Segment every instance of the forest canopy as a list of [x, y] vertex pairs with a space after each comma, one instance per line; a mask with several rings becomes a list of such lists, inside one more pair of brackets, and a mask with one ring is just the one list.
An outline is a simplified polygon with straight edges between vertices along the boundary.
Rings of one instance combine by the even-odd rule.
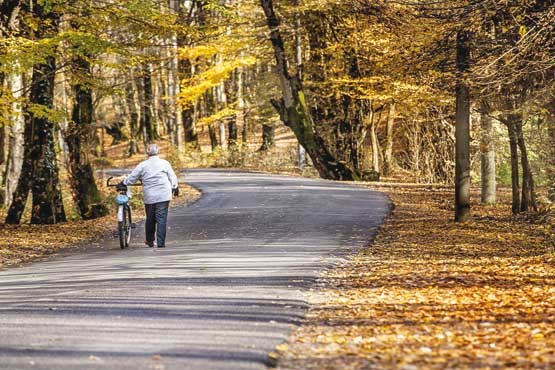
[[413, 182], [455, 184], [455, 220], [464, 221], [470, 216], [470, 184], [480, 184], [483, 203], [495, 203], [498, 185], [511, 186], [513, 214], [531, 211], [555, 199], [555, 1], [470, 0], [466, 1], [274, 0], [104, 0], [100, 1], [2, 0], [0, 4], [0, 186], [7, 223], [21, 223], [29, 197], [31, 223], [55, 223], [67, 220], [67, 201], [62, 198], [66, 185], [72, 194], [71, 206], [80, 218], [94, 218], [107, 213], [95, 171], [118, 158], [134, 158], [150, 141], [167, 141], [169, 154], [181, 165], [245, 166], [251, 157], [264, 155], [289, 162], [292, 167], [311, 168], [321, 177], [334, 180], [408, 179]]

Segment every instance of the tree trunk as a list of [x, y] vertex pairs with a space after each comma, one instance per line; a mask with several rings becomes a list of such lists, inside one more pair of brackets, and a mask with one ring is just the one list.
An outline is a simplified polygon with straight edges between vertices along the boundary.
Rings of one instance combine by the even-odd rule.
[[244, 71], [243, 67], [239, 67], [236, 72], [236, 98], [237, 108], [238, 112], [235, 118], [235, 141], [238, 142], [238, 128], [241, 124], [243, 131], [241, 132], [242, 136], [242, 142], [246, 145], [246, 141], [243, 136], [243, 132], [246, 124], [245, 115], [245, 110], [244, 87]]
[[389, 104], [389, 112], [387, 121], [386, 132], [386, 141], [385, 146], [384, 153], [383, 174], [387, 176], [391, 175], [393, 168], [393, 138], [395, 119], [396, 106], [394, 102]]
[[522, 114], [519, 114], [515, 124], [516, 127], [517, 141], [521, 156], [522, 176], [522, 189], [520, 207], [520, 212], [527, 212], [531, 207], [535, 212], [537, 209], [534, 180], [528, 158], [528, 154], [523, 133], [523, 123]]
[[[82, 218], [87, 219], [97, 218], [107, 214], [107, 209], [102, 203], [101, 195], [97, 187], [94, 177], [93, 169], [88, 156], [89, 151], [88, 147], [94, 132], [92, 126], [93, 104], [92, 91], [90, 87], [83, 84], [78, 83], [73, 86], [73, 90], [75, 99], [73, 106], [72, 117], [72, 122], [67, 130], [65, 139], [68, 147], [69, 161], [69, 171], [71, 175], [71, 184], [74, 198]], [[88, 61], [78, 56], [73, 62], [74, 72], [81, 75], [86, 75], [90, 74], [90, 66]]]
[[228, 139], [228, 144], [230, 147], [235, 146], [237, 146], [238, 140], [237, 118], [237, 116], [231, 118], [228, 124], [228, 130], [229, 134]]
[[[31, 215], [31, 224], [51, 224], [66, 221], [59, 180], [54, 138], [54, 122], [42, 117], [32, 117], [33, 133], [32, 143], [34, 144], [33, 156], [34, 162], [31, 188], [33, 195], [33, 205]], [[49, 108], [53, 108], [54, 80], [56, 70], [54, 57], [47, 57], [45, 63], [35, 67], [33, 73], [33, 84], [30, 101], [36, 104], [40, 104]]]
[[355, 180], [359, 177], [344, 163], [337, 160], [332, 154], [323, 139], [315, 131], [299, 76], [291, 76], [288, 71], [284, 42], [280, 30], [280, 21], [275, 13], [272, 0], [259, 0], [264, 11], [270, 32], [270, 36], [276, 61], [277, 70], [282, 92], [282, 98], [278, 101], [274, 100], [272, 103], [277, 110], [283, 122], [292, 129], [299, 142], [307, 151], [316, 169], [323, 178], [339, 180]]
[[232, 73], [233, 78], [225, 82], [225, 85], [227, 100], [235, 103], [236, 108], [238, 112], [228, 119], [228, 147], [236, 147], [238, 143], [238, 121], [242, 111], [241, 103], [239, 100], [240, 90], [243, 87], [239, 85], [238, 80], [240, 80], [239, 74], [241, 71], [237, 70]]
[[218, 148], [218, 140], [214, 124], [210, 124], [208, 127], [211, 146], [212, 153], [213, 152]]
[[[296, 73], [298, 77], [301, 82], [303, 79], [303, 69], [304, 63], [303, 56], [302, 33], [302, 28], [301, 15], [299, 11], [295, 11], [295, 25], [294, 29], [295, 41], [295, 55]], [[299, 169], [303, 170], [306, 166], [306, 150], [300, 142], [297, 147], [298, 149], [297, 156], [298, 154], [298, 165]], [[299, 0], [294, 0], [294, 5], [299, 7]]]
[[218, 123], [219, 141], [219, 145], [223, 150], [227, 149], [226, 131], [225, 122], [222, 120], [221, 119]]
[[[22, 105], [21, 101], [17, 101], [23, 96], [24, 87], [23, 80], [23, 73], [20, 69], [20, 65], [17, 63], [7, 77], [7, 88], [11, 91], [14, 101], [12, 104], [12, 118], [9, 126], [2, 127], [2, 134], [7, 135], [0, 140], [1, 150], [0, 161], [2, 172], [0, 175], [5, 192], [2, 202], [6, 207], [10, 206], [11, 201], [13, 194], [16, 189], [22, 166], [23, 161], [25, 118], [23, 114]], [[18, 35], [20, 30], [19, 19], [21, 0], [5, 0], [0, 3], [0, 38], [4, 38], [4, 31], [8, 30], [13, 36]], [[5, 78], [4, 72], [0, 72], [0, 87], [4, 86]]]
[[[26, 125], [24, 163], [15, 193], [7, 216], [6, 223], [16, 224], [20, 222], [29, 190], [32, 191], [33, 198], [31, 216], [31, 224], [51, 224], [66, 221], [59, 181], [54, 139], [54, 123], [45, 117], [36, 117], [29, 113], [29, 123]], [[54, 57], [46, 57], [45, 62], [34, 66], [30, 99], [31, 104], [39, 104], [49, 108], [53, 108], [54, 78], [56, 69]]]
[[458, 75], [456, 91], [456, 153], [455, 196], [455, 221], [459, 222], [463, 222], [469, 219], [470, 215], [470, 187], [471, 183], [470, 172], [470, 90], [465, 80], [465, 73], [469, 70], [470, 56], [470, 43], [468, 31], [459, 31], [457, 34], [457, 65]]
[[[198, 101], [193, 103], [191, 107], [182, 110], [181, 115], [181, 120], [183, 125], [184, 143], [190, 147], [200, 149], [196, 127], [197, 110], [202, 110]], [[198, 27], [204, 27], [206, 20], [204, 8], [206, 4], [204, 2], [194, 1], [185, 1], [178, 5], [180, 19], [186, 19], [191, 25], [191, 22], [195, 21]], [[178, 76], [187, 77], [191, 77], [195, 75], [196, 69], [193, 61], [182, 59], [178, 65], [179, 71]], [[181, 33], [177, 40], [178, 46], [184, 46], [186, 43], [186, 37]]]
[[264, 124], [262, 127], [262, 144], [260, 148], [259, 149], [260, 152], [267, 151], [275, 146], [275, 125], [272, 123], [268, 124]]
[[[178, 55], [178, 39], [177, 34], [173, 33], [170, 38], [170, 65], [168, 71], [168, 103], [170, 111], [170, 120], [173, 121], [171, 126], [175, 128], [175, 131], [173, 135], [173, 142], [177, 147], [179, 155], [182, 155], [184, 149], [183, 136], [184, 129], [182, 119], [182, 115], [180, 107], [177, 103], [177, 97], [179, 93], [179, 81], [178, 70], [179, 66]], [[180, 14], [181, 10], [180, 1], [176, 0], [169, 0], [169, 9], [172, 14]]]
[[196, 107], [198, 103], [193, 103], [193, 106], [183, 110], [182, 113], [182, 120], [184, 128], [185, 143], [195, 148], [199, 148], [198, 136], [195, 123], [196, 119]]
[[247, 115], [243, 115], [243, 120], [241, 132], [242, 141], [243, 145], [248, 146], [248, 133], [249, 129], [248, 120], [246, 116]]
[[111, 145], [116, 145], [127, 140], [127, 136], [123, 133], [122, 128], [122, 123], [118, 122], [113, 123], [105, 126], [105, 129], [108, 134], [113, 138]]
[[370, 105], [369, 129], [370, 133], [370, 138], [372, 150], [372, 168], [374, 172], [378, 174], [380, 173], [379, 152], [379, 145], [376, 128], [378, 122], [376, 122], [375, 115], [373, 110]]
[[160, 101], [162, 97], [160, 89], [160, 77], [158, 73], [156, 73], [154, 63], [149, 63], [148, 65], [150, 77], [152, 98], [149, 106], [151, 110], [153, 127], [153, 131], [156, 138], [161, 137], [161, 127], [163, 130], [163, 126], [160, 114]]
[[13, 97], [16, 101], [12, 105], [12, 118], [11, 123], [7, 130], [9, 134], [8, 139], [8, 154], [6, 166], [5, 181], [5, 187], [6, 195], [4, 201], [5, 206], [9, 208], [13, 194], [16, 189], [21, 170], [23, 164], [24, 152], [24, 141], [25, 119], [22, 109], [21, 102], [17, 101], [22, 97], [23, 87], [23, 75], [19, 74], [8, 75], [8, 83], [12, 93]]
[[128, 80], [129, 81], [125, 97], [129, 112], [129, 127], [130, 135], [128, 155], [132, 156], [138, 152], [137, 136], [139, 136], [140, 118], [140, 106], [138, 96], [138, 91], [137, 87], [136, 78], [134, 74], [132, 69], [129, 73]]
[[[216, 102], [216, 111], [220, 110], [225, 108], [227, 104], [227, 97], [225, 93], [225, 86], [223, 82], [215, 88], [214, 94]], [[227, 149], [228, 143], [226, 136], [226, 129], [224, 120], [220, 119], [218, 123], [219, 139], [219, 144], [222, 149]]]
[[[182, 109], [182, 122], [184, 129], [184, 137], [185, 143], [194, 148], [200, 148], [196, 126], [197, 111], [199, 102], [193, 102], [191, 106], [186, 109]], [[192, 77], [195, 73], [195, 68], [193, 64], [189, 62], [184, 61], [179, 64], [183, 67], [180, 68], [185, 71]]]
[[24, 130], [24, 156], [22, 166], [16, 188], [11, 196], [12, 200], [8, 210], [5, 222], [8, 224], [19, 224], [24, 211], [28, 196], [31, 189], [31, 184], [33, 177], [33, 160], [31, 156], [33, 148], [32, 138], [33, 140], [33, 128], [29, 118], [28, 117]]
[[147, 144], [152, 142], [157, 139], [156, 132], [153, 121], [152, 102], [152, 82], [150, 70], [148, 64], [144, 64], [142, 72], [141, 87], [142, 94], [140, 94], [141, 100], [141, 125], [143, 136], [143, 140], [145, 148]]
[[480, 142], [481, 164], [481, 202], [484, 204], [496, 204], [496, 164], [495, 141], [495, 136], [493, 122], [492, 118], [489, 115], [489, 108], [486, 102], [481, 103], [480, 117], [481, 129]]
[[547, 172], [548, 176], [548, 185], [547, 183], [548, 191], [548, 197], [551, 202], [555, 202], [555, 115], [550, 115], [548, 123], [548, 146], [547, 144], [548, 152], [548, 160], [547, 158], [548, 166]]
[[518, 138], [516, 126], [516, 121], [518, 120], [518, 116], [514, 114], [509, 114], [506, 121], [508, 132], [510, 148], [511, 164], [511, 173], [512, 195], [512, 213], [517, 214], [520, 209], [520, 196], [519, 173], [518, 146]]

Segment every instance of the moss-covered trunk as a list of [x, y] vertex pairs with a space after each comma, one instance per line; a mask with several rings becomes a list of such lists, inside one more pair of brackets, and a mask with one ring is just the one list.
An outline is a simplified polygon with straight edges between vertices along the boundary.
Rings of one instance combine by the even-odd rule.
[[[24, 163], [12, 203], [8, 212], [6, 223], [16, 224], [20, 222], [29, 190], [32, 192], [31, 224], [51, 224], [66, 221], [65, 213], [62, 201], [54, 139], [54, 122], [46, 115], [38, 115], [30, 112], [25, 130], [25, 144]], [[30, 104], [43, 106], [48, 109], [53, 108], [54, 78], [56, 69], [54, 57], [48, 55], [43, 63], [38, 64], [33, 67], [32, 87], [29, 100]]]
[[323, 138], [315, 131], [314, 124], [308, 108], [299, 75], [293, 76], [289, 74], [284, 42], [280, 30], [280, 21], [274, 10], [273, 0], [259, 0], [264, 11], [269, 29], [276, 62], [277, 71], [281, 86], [282, 98], [272, 102], [285, 125], [291, 128], [300, 144], [305, 148], [320, 176], [327, 179], [342, 180], [354, 180], [359, 178], [354, 171], [343, 162], [338, 161], [329, 149]]

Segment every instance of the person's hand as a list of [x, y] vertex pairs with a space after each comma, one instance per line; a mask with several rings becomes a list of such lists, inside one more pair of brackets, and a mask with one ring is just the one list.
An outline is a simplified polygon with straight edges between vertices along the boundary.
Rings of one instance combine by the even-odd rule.
[[179, 195], [179, 188], [177, 187], [173, 189], [172, 190], [173, 196], [178, 197]]

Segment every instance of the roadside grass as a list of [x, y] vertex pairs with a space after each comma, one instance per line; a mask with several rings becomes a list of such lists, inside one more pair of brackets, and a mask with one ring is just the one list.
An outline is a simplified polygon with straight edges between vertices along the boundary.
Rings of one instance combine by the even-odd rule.
[[517, 220], [510, 215], [509, 192], [502, 192], [500, 204], [493, 206], [473, 206], [473, 220], [462, 224], [452, 222], [452, 189], [441, 187], [387, 185], [378, 189], [388, 192], [396, 207], [371, 245], [355, 255], [341, 266], [325, 273], [316, 292], [310, 297], [311, 309], [305, 323], [291, 335], [289, 343], [278, 346], [276, 355], [280, 369], [438, 369], [555, 368], [555, 227], [543, 217], [522, 216]]

